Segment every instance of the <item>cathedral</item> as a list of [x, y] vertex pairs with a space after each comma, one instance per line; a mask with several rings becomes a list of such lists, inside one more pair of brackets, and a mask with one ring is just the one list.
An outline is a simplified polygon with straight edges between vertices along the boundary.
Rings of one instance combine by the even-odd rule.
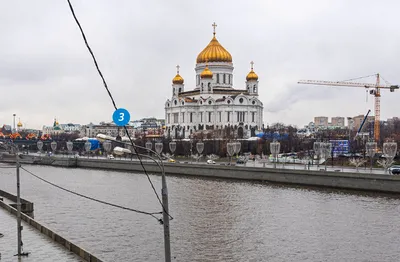
[[177, 66], [177, 73], [172, 82], [172, 97], [165, 102], [165, 114], [166, 136], [173, 138], [189, 138], [191, 134], [201, 132], [208, 130], [220, 130], [228, 128], [233, 130], [237, 138], [247, 138], [254, 135], [256, 130], [261, 129], [263, 122], [263, 104], [258, 98], [258, 75], [254, 72], [253, 67], [254, 63], [251, 61], [251, 69], [246, 78], [245, 84], [242, 89], [237, 89], [233, 87], [233, 66], [231, 54], [217, 41], [215, 29], [216, 25], [214, 22], [214, 28], [213, 37], [208, 45], [201, 51], [197, 57], [195, 69], [196, 75], [196, 87], [192, 90], [185, 90], [184, 79], [179, 73], [179, 66]]

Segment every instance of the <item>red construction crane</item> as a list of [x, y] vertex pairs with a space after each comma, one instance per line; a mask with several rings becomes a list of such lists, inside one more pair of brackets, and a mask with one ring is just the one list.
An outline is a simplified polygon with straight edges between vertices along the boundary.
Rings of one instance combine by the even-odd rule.
[[[375, 142], [379, 142], [380, 132], [380, 99], [381, 95], [380, 93], [380, 89], [389, 89], [393, 93], [396, 89], [400, 89], [398, 85], [392, 85], [385, 81], [387, 84], [381, 84], [381, 78], [379, 73], [375, 75], [376, 79], [376, 84], [356, 82], [350, 82], [350, 80], [346, 81], [330, 81], [308, 80], [301, 80], [297, 83], [300, 84], [324, 85], [331, 86], [340, 86], [359, 87], [363, 87], [367, 89], [373, 89], [368, 92], [375, 97], [375, 105], [374, 112], [375, 110], [374, 132], [374, 136]], [[359, 79], [366, 77], [356, 78]]]

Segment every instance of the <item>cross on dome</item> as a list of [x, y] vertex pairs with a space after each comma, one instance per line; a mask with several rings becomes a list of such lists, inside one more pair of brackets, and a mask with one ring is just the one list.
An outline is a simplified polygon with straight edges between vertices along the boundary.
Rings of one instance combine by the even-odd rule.
[[217, 23], [216, 25], [215, 21], [212, 25], [213, 29], [213, 33], [215, 37], [216, 31]]
[[177, 73], [175, 77], [174, 77], [172, 81], [174, 85], [175, 84], [179, 84], [182, 85], [184, 83], [184, 79], [180, 76], [179, 72], [180, 66], [178, 65], [176, 66], [177, 70]]
[[258, 80], [258, 76], [253, 70], [254, 66], [254, 62], [252, 61], [250, 62], [251, 66], [251, 70], [248, 74], [246, 78], [247, 81], [254, 80], [258, 81], [256, 80]]

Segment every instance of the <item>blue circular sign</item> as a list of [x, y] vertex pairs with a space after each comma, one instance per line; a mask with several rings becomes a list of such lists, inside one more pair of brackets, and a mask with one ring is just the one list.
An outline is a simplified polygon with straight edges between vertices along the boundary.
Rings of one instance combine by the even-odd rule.
[[113, 118], [112, 116], [114, 123], [118, 126], [124, 126], [129, 123], [130, 119], [130, 114], [127, 110], [123, 108], [118, 108], [113, 114]]

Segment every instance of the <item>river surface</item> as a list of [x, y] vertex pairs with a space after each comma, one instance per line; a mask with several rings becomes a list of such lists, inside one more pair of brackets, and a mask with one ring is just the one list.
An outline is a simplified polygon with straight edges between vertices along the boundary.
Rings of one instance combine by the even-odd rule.
[[[359, 193], [280, 186], [265, 183], [196, 178], [181, 176], [168, 176], [170, 213], [174, 218], [171, 222], [171, 244], [173, 261], [353, 261], [400, 261], [400, 199], [385, 195]], [[164, 261], [163, 228], [156, 220], [148, 216], [107, 206], [78, 197], [51, 186], [21, 171], [21, 196], [35, 203], [35, 219], [42, 222], [62, 235], [106, 261]], [[59, 185], [83, 194], [120, 205], [152, 212], [162, 210], [144, 174], [84, 169], [70, 169], [41, 166], [26, 166], [27, 169], [44, 178]], [[0, 169], [0, 189], [15, 193], [15, 169]], [[157, 190], [160, 193], [161, 176], [151, 175]]]

